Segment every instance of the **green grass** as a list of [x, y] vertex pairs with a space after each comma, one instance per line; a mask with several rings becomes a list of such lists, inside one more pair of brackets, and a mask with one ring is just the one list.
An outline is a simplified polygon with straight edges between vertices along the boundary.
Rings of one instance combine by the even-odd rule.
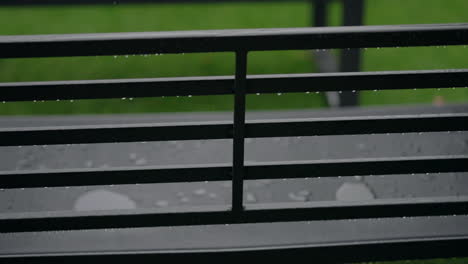
[[[198, 4], [172, 5], [125, 5], [30, 8], [18, 7], [0, 8], [0, 34], [46, 34], [142, 31], [247, 28], [296, 27], [309, 26], [310, 6], [305, 2], [277, 3]], [[14, 59], [0, 60], [0, 82], [120, 78], [208, 75], [232, 75], [234, 70], [233, 55], [228, 53], [208, 54], [164, 55], [160, 56], [100, 57], [30, 59]], [[232, 96], [204, 96], [206, 97], [138, 99], [132, 101], [110, 100], [82, 100], [73, 102], [19, 103], [0, 104], [0, 115], [25, 114], [123, 113], [189, 111], [216, 111], [232, 109]], [[467, 22], [468, 1], [464, 0], [375, 0], [367, 2], [365, 24], [397, 24]], [[428, 48], [371, 49], [365, 50], [363, 70], [387, 70], [465, 68], [468, 55], [468, 49], [462, 47]], [[286, 51], [282, 52], [256, 52], [249, 55], [249, 74], [315, 72], [317, 67], [311, 62], [309, 51]], [[441, 91], [434, 90], [368, 92], [362, 93], [361, 100], [362, 105], [391, 104], [429, 103], [439, 94], [448, 102], [468, 102], [468, 89]], [[280, 96], [274, 95], [249, 96], [247, 102], [248, 110], [308, 108], [321, 107], [327, 105], [322, 95], [288, 94]], [[331, 9], [330, 25], [340, 25], [340, 5], [334, 4]]]

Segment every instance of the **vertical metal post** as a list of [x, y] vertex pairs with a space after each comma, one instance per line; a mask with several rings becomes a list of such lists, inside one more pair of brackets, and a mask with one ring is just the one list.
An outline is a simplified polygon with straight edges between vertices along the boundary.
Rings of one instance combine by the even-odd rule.
[[234, 113], [233, 136], [233, 170], [232, 177], [233, 175], [232, 184], [232, 208], [233, 212], [241, 212], [243, 209], [243, 189], [244, 167], [244, 147], [245, 125], [245, 116], [246, 86], [247, 64], [247, 51], [236, 51], [236, 67], [234, 87]]
[[327, 1], [329, 0], [313, 0], [312, 2], [313, 4], [311, 5], [314, 13], [312, 24], [312, 26], [319, 27], [323, 27], [327, 25]]
[[[343, 25], [348, 26], [363, 25], [364, 5], [364, 0], [343, 0]], [[352, 49], [348, 50], [343, 50], [341, 54], [340, 65], [340, 72], [349, 72], [360, 71], [361, 59], [361, 49]], [[358, 105], [358, 96], [356, 93], [348, 92], [344, 92], [340, 94], [340, 106], [354, 106]]]

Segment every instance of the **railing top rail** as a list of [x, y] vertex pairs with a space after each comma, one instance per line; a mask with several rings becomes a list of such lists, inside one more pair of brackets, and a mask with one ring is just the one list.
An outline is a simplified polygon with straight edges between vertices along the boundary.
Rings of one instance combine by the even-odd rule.
[[289, 2], [305, 2], [308, 0], [2, 0], [0, 2], [0, 6], [4, 5], [7, 6], [26, 6], [49, 5], [84, 5], [117, 4], [126, 4], [149, 3], [163, 3], [167, 4], [186, 3], [198, 3], [221, 2]]
[[384, 47], [413, 46], [450, 45], [461, 45], [468, 44], [468, 23], [451, 24], [394, 25], [380, 26], [355, 26], [341, 27], [254, 29], [219, 30], [156, 32], [109, 33], [89, 34], [41, 35], [6, 36], [0, 36], [0, 58], [80, 56], [176, 53], [205, 52], [212, 52], [280, 50], [311, 49]]

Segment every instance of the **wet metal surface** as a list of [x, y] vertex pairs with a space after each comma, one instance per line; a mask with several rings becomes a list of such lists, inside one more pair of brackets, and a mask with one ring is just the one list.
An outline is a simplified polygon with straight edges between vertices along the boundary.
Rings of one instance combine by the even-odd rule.
[[[87, 241], [95, 241], [92, 249], [111, 250], [117, 246], [123, 249], [229, 247], [269, 244], [284, 244], [330, 242], [334, 241], [409, 237], [413, 236], [452, 235], [468, 234], [468, 217], [432, 217], [425, 218], [336, 221], [301, 223], [252, 224], [235, 226], [189, 227], [42, 233], [31, 236], [27, 234], [0, 234], [0, 252], [20, 252], [33, 249], [43, 251], [90, 250]], [[212, 163], [223, 163], [232, 161], [232, 140], [213, 140], [209, 141], [189, 141], [41, 146], [0, 147], [0, 171], [75, 168], [87, 168]], [[0, 212], [121, 209], [198, 205], [227, 204], [231, 198], [231, 182], [183, 183], [57, 188], [10, 189], [0, 191]], [[244, 203], [257, 203], [336, 200], [351, 201], [378, 199], [468, 195], [468, 178], [466, 173], [367, 176], [281, 180], [267, 180], [247, 181], [244, 185]], [[351, 158], [398, 157], [441, 155], [463, 155], [468, 153], [468, 132], [399, 134], [246, 139], [245, 164], [262, 161], [313, 160]], [[225, 113], [203, 114], [184, 114], [58, 117], [9, 117], [0, 119], [0, 127], [37, 126], [83, 124], [100, 124], [232, 120], [231, 114]], [[323, 111], [262, 112], [247, 113], [247, 119], [363, 115], [467, 112], [468, 106], [461, 105], [448, 107], [387, 108], [341, 111], [337, 110]], [[51, 243], [40, 243], [44, 239], [49, 239]], [[73, 242], [78, 236], [80, 243]]]

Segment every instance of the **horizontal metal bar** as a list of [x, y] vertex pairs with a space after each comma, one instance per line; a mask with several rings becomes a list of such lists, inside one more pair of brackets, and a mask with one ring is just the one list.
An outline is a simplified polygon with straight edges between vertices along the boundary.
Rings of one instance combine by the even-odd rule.
[[197, 52], [224, 52], [241, 50], [250, 51], [276, 50], [317, 49], [413, 46], [450, 45], [468, 45], [468, 24], [426, 24], [422, 25], [361, 26], [332, 27], [312, 28], [256, 29], [222, 30], [193, 31], [152, 32], [84, 34], [45, 35], [0, 36], [0, 58], [49, 57], [114, 55]]
[[272, 179], [309, 178], [346, 176], [367, 175], [411, 174], [422, 173], [468, 172], [468, 156], [460, 156], [455, 156], [408, 157], [388, 158], [326, 160], [277, 162], [249, 163], [246, 167], [246, 180]]
[[214, 76], [212, 77], [189, 77], [167, 78], [127, 79], [95, 80], [67, 81], [24, 82], [0, 83], [0, 101], [18, 101], [51, 100], [90, 99], [127, 98], [149, 97], [203, 95], [215, 95], [232, 94], [233, 78], [229, 76]]
[[468, 87], [468, 69], [447, 69], [445, 70], [400, 71], [355, 72], [319, 73], [295, 74], [259, 75], [249, 76], [248, 81], [248, 93], [277, 93], [300, 92], [320, 92], [333, 91], [354, 92], [368, 90], [387, 90], [410, 89]]
[[454, 237], [437, 237], [385, 240], [349, 241], [333, 243], [322, 243], [294, 245], [277, 245], [273, 246], [215, 249], [174, 250], [170, 251], [157, 250], [133, 251], [71, 252], [51, 254], [40, 252], [22, 254], [0, 255], [0, 262], [9, 263], [54, 263], [75, 262], [98, 263], [108, 262], [127, 263], [131, 262], [144, 263], [154, 263], [160, 261], [192, 261], [211, 262], [224, 261], [228, 259], [249, 259], [249, 261], [263, 261], [267, 259], [272, 259], [286, 261], [299, 258], [304, 259], [312, 259], [320, 263], [343, 263], [373, 261], [442, 258], [468, 256], [468, 237], [464, 236]]
[[161, 141], [178, 140], [213, 139], [223, 139], [232, 137], [232, 122], [218, 121], [220, 122], [199, 122], [146, 124], [124, 125], [105, 125], [71, 126], [41, 127], [29, 128], [8, 128], [0, 129], [0, 146], [33, 145], [62, 144], [106, 143], [129, 142]]
[[0, 0], [0, 6], [31, 6], [54, 5], [86, 5], [119, 4], [129, 4], [152, 3], [163, 3], [167, 4], [184, 3], [206, 3], [219, 2], [224, 3], [235, 2], [282, 2], [286, 1], [293, 2], [302, 2], [306, 0], [116, 0], [52, 0]]
[[[68, 186], [111, 185], [126, 184], [164, 183], [183, 182], [210, 181], [227, 181], [232, 180], [231, 172], [232, 164], [206, 164], [200, 165], [135, 167], [88, 169], [74, 169], [58, 170], [6, 171], [0, 172], [1, 181], [0, 189], [19, 188], [53, 187]], [[468, 172], [468, 156], [456, 156], [407, 157], [401, 158], [344, 159], [305, 161], [270, 162], [248, 163], [245, 167], [245, 180], [328, 177], [365, 175], [407, 174], [424, 173]]]
[[233, 212], [230, 207], [226, 205], [182, 208], [152, 209], [143, 209], [119, 211], [109, 211], [77, 212], [53, 212], [0, 214], [0, 233], [65, 230], [120, 228], [165, 226], [200, 225], [232, 224], [247, 223], [280, 222], [343, 219], [354, 219], [392, 217], [456, 215], [468, 214], [468, 197], [448, 197], [444, 198], [424, 198], [377, 200], [353, 202], [311, 202], [268, 204], [246, 205], [244, 210], [240, 212]]
[[248, 121], [246, 125], [246, 137], [250, 138], [269, 137], [315, 136], [326, 135], [342, 135], [392, 133], [429, 132], [454, 131], [464, 131], [468, 130], [468, 114], [427, 114], [423, 115], [380, 116], [325, 118], [296, 119]]
[[[232, 138], [232, 122], [219, 121], [217, 122], [183, 123], [120, 125], [105, 125], [17, 128], [6, 128], [0, 129], [0, 146], [34, 145], [63, 144], [108, 143], [178, 140], [213, 139], [221, 139]], [[268, 137], [315, 136], [320, 135], [339, 135], [385, 133], [433, 132], [448, 131], [468, 131], [468, 114], [429, 114], [423, 115], [378, 116], [299, 119], [280, 119], [248, 121], [246, 125], [246, 138]]]
[[19, 188], [53, 187], [74, 186], [112, 185], [131, 184], [165, 183], [186, 182], [217, 181], [228, 181], [232, 180], [231, 172], [232, 170], [231, 164], [205, 164], [203, 165], [188, 165], [166, 166], [136, 167], [122, 167], [110, 168], [88, 169], [72, 169], [33, 171], [6, 171], [0, 172], [1, 181], [0, 184], [0, 189]]
[[[208, 77], [149, 78], [145, 79], [84, 80], [80, 81], [13, 82], [9, 83], [0, 83], [0, 101], [64, 100], [79, 99], [131, 98], [146, 97], [205, 95], [222, 95], [233, 94], [234, 77], [230, 76], [212, 76]], [[247, 77], [247, 93], [251, 94], [260, 93], [274, 93], [332, 91], [388, 90], [399, 89], [426, 88], [468, 87], [468, 69], [451, 69], [449, 70], [400, 71], [366, 72], [288, 74], [266, 75], [251, 75]]]

